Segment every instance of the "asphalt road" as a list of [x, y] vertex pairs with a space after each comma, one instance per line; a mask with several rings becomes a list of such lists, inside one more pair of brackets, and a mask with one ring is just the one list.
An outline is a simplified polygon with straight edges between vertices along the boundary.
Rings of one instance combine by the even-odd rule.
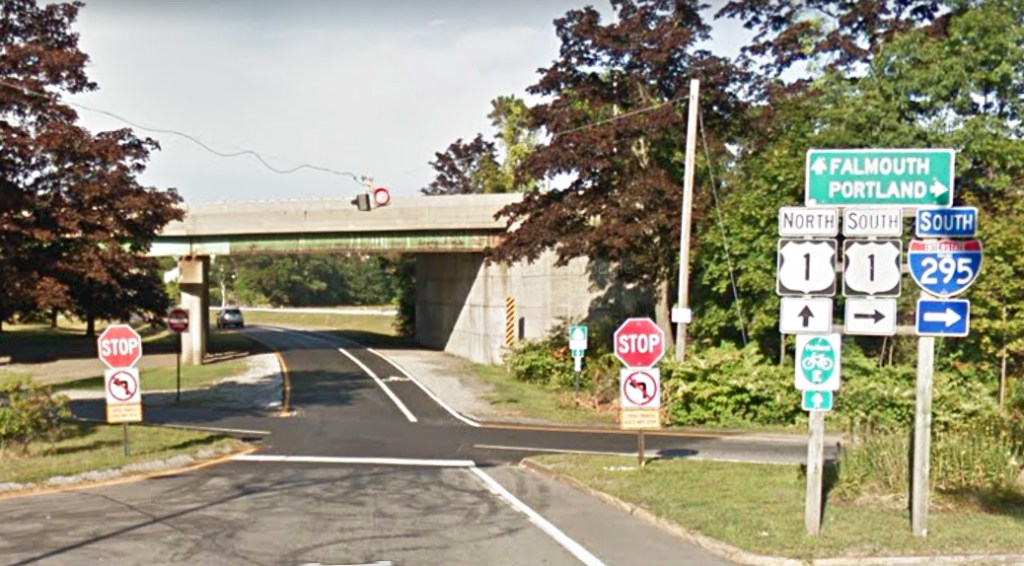
[[[553, 451], [636, 453], [636, 433], [562, 430], [541, 427], [477, 426], [451, 413], [383, 358], [366, 349], [315, 334], [254, 328], [247, 331], [280, 351], [288, 369], [291, 401], [298, 414], [291, 418], [277, 418], [255, 413], [147, 406], [146, 421], [264, 431], [258, 453], [236, 461], [175, 476], [122, 485], [0, 501], [0, 564], [77, 564], [95, 562], [126, 564], [359, 564], [379, 562], [397, 564], [730, 564], [623, 512], [540, 475], [514, 466], [523, 456]], [[648, 455], [800, 462], [806, 457], [806, 443], [798, 440], [712, 434], [646, 434]], [[98, 418], [101, 404], [75, 404], [76, 413]]]

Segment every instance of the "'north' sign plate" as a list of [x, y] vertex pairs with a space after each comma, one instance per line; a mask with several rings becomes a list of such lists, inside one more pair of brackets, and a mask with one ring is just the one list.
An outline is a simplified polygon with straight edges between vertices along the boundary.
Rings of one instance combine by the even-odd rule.
[[779, 235], [785, 237], [817, 236], [834, 237], [839, 234], [838, 209], [832, 208], [782, 207], [779, 211], [778, 221], [779, 225]]
[[901, 207], [936, 206], [949, 207], [953, 202], [955, 153], [953, 149], [852, 149], [832, 150], [812, 149], [807, 152], [806, 165], [805, 204], [810, 207], [825, 206], [878, 206]]

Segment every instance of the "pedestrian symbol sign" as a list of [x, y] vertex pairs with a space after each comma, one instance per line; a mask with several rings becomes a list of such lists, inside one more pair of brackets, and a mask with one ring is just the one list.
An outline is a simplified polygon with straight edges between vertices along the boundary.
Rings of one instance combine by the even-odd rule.
[[796, 388], [802, 390], [822, 390], [833, 391], [839, 389], [841, 367], [841, 336], [837, 334], [815, 335], [802, 335], [797, 335], [796, 346], [795, 383]]

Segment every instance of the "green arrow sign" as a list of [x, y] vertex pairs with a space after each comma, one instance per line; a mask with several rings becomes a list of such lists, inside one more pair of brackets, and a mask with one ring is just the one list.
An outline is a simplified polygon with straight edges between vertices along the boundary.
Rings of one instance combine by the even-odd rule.
[[807, 390], [802, 392], [803, 396], [802, 408], [807, 411], [815, 410], [826, 411], [831, 411], [833, 406], [833, 392], [820, 390]]
[[951, 149], [858, 149], [830, 150], [812, 149], [807, 152], [806, 164], [805, 205], [810, 206], [895, 206], [906, 207], [929, 206], [951, 207], [953, 200], [955, 152]]

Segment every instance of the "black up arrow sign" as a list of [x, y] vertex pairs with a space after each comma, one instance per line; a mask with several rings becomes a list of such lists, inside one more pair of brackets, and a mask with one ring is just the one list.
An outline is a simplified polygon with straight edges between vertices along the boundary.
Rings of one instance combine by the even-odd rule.
[[875, 309], [873, 313], [855, 313], [853, 318], [860, 319], [873, 319], [873, 323], [877, 324], [880, 321], [885, 318], [884, 314]]
[[814, 317], [813, 313], [809, 307], [805, 305], [798, 315], [802, 320], [802, 326], [806, 329], [809, 325], [809, 320]]

